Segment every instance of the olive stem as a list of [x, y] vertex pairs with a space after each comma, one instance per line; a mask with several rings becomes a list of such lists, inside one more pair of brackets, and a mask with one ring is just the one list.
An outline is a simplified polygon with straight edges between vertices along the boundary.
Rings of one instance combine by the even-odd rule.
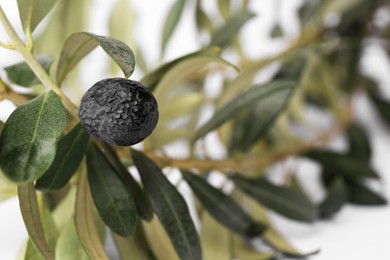
[[50, 77], [39, 63], [31, 52], [31, 49], [25, 46], [24, 42], [22, 41], [9, 21], [1, 6], [0, 7], [0, 21], [3, 25], [6, 32], [10, 38], [15, 49], [21, 55], [40, 81], [44, 84], [43, 85], [52, 90], [59, 96], [60, 96], [62, 100], [64, 105], [67, 109], [72, 115], [73, 117], [77, 118], [77, 108], [68, 97], [67, 97]]

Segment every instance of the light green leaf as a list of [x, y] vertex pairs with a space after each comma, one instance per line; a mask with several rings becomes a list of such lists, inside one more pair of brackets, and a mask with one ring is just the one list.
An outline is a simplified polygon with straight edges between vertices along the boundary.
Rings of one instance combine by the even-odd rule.
[[80, 124], [78, 124], [66, 135], [58, 142], [56, 156], [51, 166], [45, 174], [37, 181], [35, 185], [37, 189], [46, 191], [51, 190], [57, 190], [65, 186], [69, 181], [78, 168], [87, 150], [88, 145], [89, 141], [89, 134], [84, 131]]
[[265, 229], [264, 225], [253, 220], [228, 196], [208, 183], [205, 179], [188, 171], [181, 170], [183, 176], [190, 186], [193, 191], [207, 211], [222, 224], [234, 231], [250, 237], [259, 235], [263, 233]]
[[321, 218], [328, 218], [332, 216], [334, 214], [338, 212], [347, 201], [347, 195], [348, 197], [346, 186], [344, 180], [341, 178], [336, 178], [330, 185], [327, 191], [327, 195], [325, 199], [323, 200], [319, 206], [319, 213]]
[[[94, 215], [94, 210], [91, 196], [91, 192], [88, 185], [86, 173], [82, 172], [85, 173], [80, 176], [76, 198], [75, 213], [75, 224], [77, 233], [79, 237], [81, 243], [87, 254], [93, 259], [109, 259], [105, 252], [103, 243], [100, 239], [99, 234]], [[98, 172], [94, 172], [91, 174], [101, 174]]]
[[33, 184], [29, 183], [18, 186], [18, 192], [20, 208], [23, 220], [28, 233], [31, 240], [34, 244], [40, 255], [46, 259], [55, 259], [46, 240], [42, 225], [36, 193]]
[[100, 36], [92, 33], [84, 32], [72, 34], [66, 41], [62, 50], [57, 69], [57, 82], [60, 86], [67, 74], [75, 67], [77, 63], [99, 45], [119, 66], [127, 79], [133, 72], [135, 67], [135, 59], [132, 50], [124, 43], [116, 39], [104, 36]]
[[[37, 78], [35, 74], [27, 64], [26, 62], [21, 62], [4, 68], [7, 74], [9, 81], [20, 86], [25, 87], [31, 87], [38, 84], [41, 84], [40, 80]], [[41, 55], [41, 56], [36, 57], [39, 64], [43, 67], [46, 72], [49, 72], [51, 64], [53, 63], [53, 58], [46, 56]]]
[[132, 149], [132, 155], [133, 161], [139, 172], [146, 192], [149, 196], [152, 206], [155, 212], [168, 235], [180, 258], [189, 260], [202, 259], [202, 255], [199, 238], [192, 220], [186, 203], [183, 198], [177, 190], [166, 178], [159, 167], [152, 161], [140, 152]]
[[45, 17], [53, 7], [58, 0], [17, 0], [19, 10], [19, 14], [22, 24], [24, 30], [28, 35], [31, 31], [32, 33], [36, 27]]
[[285, 81], [277, 81], [269, 83], [262, 85], [256, 85], [240, 95], [235, 99], [226, 104], [214, 113], [213, 117], [196, 131], [193, 137], [192, 141], [195, 141], [209, 132], [217, 128], [227, 121], [239, 115], [243, 111], [252, 107], [254, 104], [262, 102], [271, 96], [275, 95], [279, 92], [284, 92], [289, 95], [293, 90], [295, 86], [295, 82]]
[[273, 185], [264, 179], [251, 179], [238, 175], [231, 176], [231, 178], [239, 188], [262, 204], [271, 209], [287, 217], [298, 221], [309, 222], [313, 222], [317, 216], [317, 209], [306, 197], [290, 188]]
[[223, 20], [228, 20], [231, 10], [230, 12], [231, 1], [229, 0], [218, 0], [217, 2], [219, 11], [222, 16], [225, 19]]
[[196, 5], [195, 15], [198, 31], [202, 31], [200, 30], [205, 29], [209, 32], [210, 32], [214, 31], [214, 27], [212, 22], [210, 19], [204, 11], [201, 5], [201, 0], [197, 0]]
[[75, 208], [76, 191], [76, 187], [72, 186], [68, 192], [67, 194], [55, 208], [52, 215], [55, 223], [58, 229], [59, 230], [63, 230], [70, 220], [74, 221], [73, 220], [73, 219]]
[[124, 237], [130, 236], [134, 233], [138, 221], [138, 217], [134, 200], [132, 193], [119, 177], [113, 167], [99, 148], [92, 143], [88, 149], [87, 156], [88, 180], [95, 205], [105, 224], [114, 232]]
[[186, 1], [184, 0], [176, 0], [176, 1], [172, 7], [167, 15], [164, 25], [162, 35], [161, 58], [162, 57], [165, 51], [167, 43], [172, 35], [178, 23], [183, 12]]
[[0, 165], [4, 175], [14, 182], [19, 183], [32, 181], [38, 178], [44, 174], [50, 166], [54, 159], [56, 152], [56, 142], [65, 129], [68, 117], [59, 97], [53, 91], [49, 91], [17, 108], [10, 116], [5, 125], [0, 138]]
[[159, 106], [160, 123], [161, 125], [162, 120], [165, 122], [185, 115], [192, 112], [199, 107], [204, 100], [204, 93], [196, 93], [192, 92], [190, 93], [184, 94], [174, 98], [171, 102], [166, 103], [165, 102], [163, 106]]
[[89, 260], [91, 259], [87, 254], [83, 248], [77, 233], [74, 221], [71, 219], [63, 229], [58, 239], [55, 252], [55, 259], [66, 260]]
[[243, 11], [240, 11], [229, 19], [223, 26], [219, 28], [213, 33], [211, 37], [210, 46], [216, 46], [225, 47], [230, 43], [232, 39], [239, 31], [244, 24], [256, 15], [246, 10], [241, 10]]
[[0, 172], [0, 202], [2, 202], [17, 195], [17, 186], [4, 177], [1, 171]]
[[234, 259], [243, 260], [271, 260], [275, 259], [275, 255], [272, 253], [259, 252], [249, 245], [247, 241], [246, 241], [241, 237], [236, 234], [234, 234], [232, 240], [232, 247], [233, 255]]

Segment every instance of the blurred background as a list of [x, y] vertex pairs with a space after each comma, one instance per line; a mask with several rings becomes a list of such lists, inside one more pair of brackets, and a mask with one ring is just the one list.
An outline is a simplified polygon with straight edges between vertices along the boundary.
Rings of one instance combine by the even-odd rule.
[[[390, 206], [376, 206], [364, 207], [347, 204], [334, 218], [308, 225], [290, 221], [271, 213], [275, 225], [291, 242], [303, 251], [311, 251], [319, 248], [321, 252], [309, 259], [319, 260], [340, 259], [354, 260], [377, 259], [390, 259], [390, 252], [388, 245], [390, 238]], [[174, 1], [170, 0], [159, 1], [153, 0], [134, 1], [130, 1], [136, 18], [134, 40], [142, 51], [147, 68], [154, 68], [159, 64], [198, 50], [207, 39], [207, 35], [197, 34], [194, 13], [195, 1], [189, 1], [163, 56], [160, 54], [161, 34], [166, 16]], [[244, 25], [239, 34], [242, 49], [246, 56], [253, 60], [271, 56], [284, 50], [300, 33], [301, 25], [297, 12], [298, 8], [303, 4], [302, 0], [259, 0], [250, 1], [249, 8], [256, 16]], [[353, 99], [354, 117], [363, 124], [369, 135], [373, 151], [371, 164], [380, 174], [383, 179], [382, 186], [374, 187], [388, 198], [390, 194], [390, 136], [387, 128], [379, 119], [366, 95], [362, 92]], [[15, 259], [18, 251], [26, 239], [27, 235], [19, 211], [17, 198], [13, 198], [0, 203], [0, 259]], [[362, 59], [359, 65], [362, 71], [378, 82], [384, 97], [390, 99], [390, 62], [385, 50], [389, 51], [389, 42], [385, 45], [372, 39], [370, 44], [364, 49]], [[80, 68], [80, 83], [85, 90], [95, 82], [111, 75], [110, 63], [101, 50], [96, 50], [84, 60]], [[90, 0], [90, 17], [86, 17], [88, 26], [83, 30], [102, 35], [109, 35], [108, 20], [116, 1], [106, 0]], [[320, 201], [324, 196], [324, 191], [318, 181], [319, 169], [315, 164], [307, 162], [300, 164], [297, 173], [305, 189], [315, 201]], [[16, 1], [0, 0], [0, 3], [18, 32], [23, 35], [17, 9]], [[205, 138], [212, 158], [222, 158], [226, 153], [214, 134]], [[0, 68], [6, 67], [23, 60], [17, 53], [0, 48]], [[215, 1], [202, 1], [203, 8], [212, 17], [216, 17], [217, 22], [223, 23]], [[11, 102], [3, 101], [0, 105], [0, 119], [4, 122], [15, 107]], [[174, 142], [166, 147], [167, 154], [175, 156], [185, 153], [182, 142]], [[258, 75], [259, 81], [266, 81], [278, 66], [269, 66]], [[377, 14], [377, 24], [390, 24], [390, 10]], [[323, 116], [310, 111], [309, 116], [317, 123], [326, 125], [330, 122]], [[330, 146], [341, 150], [345, 149], [345, 140], [341, 137], [333, 140]], [[206, 80], [215, 86], [224, 79], [220, 76], [211, 74]], [[325, 18], [329, 24], [337, 23], [339, 17], [334, 13]], [[48, 24], [46, 19], [33, 34], [39, 36]], [[139, 81], [143, 73], [137, 68], [132, 78]], [[210, 97], [217, 95], [220, 90], [211, 88], [207, 90]], [[5, 42], [8, 38], [0, 25], [0, 39]], [[234, 64], [237, 58], [226, 53], [226, 58]], [[0, 69], [0, 75], [5, 78], [5, 72]], [[295, 165], [295, 161], [287, 161], [288, 164]], [[206, 111], [204, 117], [208, 117], [210, 113]], [[76, 101], [80, 96], [73, 96]], [[239, 1], [232, 1], [233, 5]]]

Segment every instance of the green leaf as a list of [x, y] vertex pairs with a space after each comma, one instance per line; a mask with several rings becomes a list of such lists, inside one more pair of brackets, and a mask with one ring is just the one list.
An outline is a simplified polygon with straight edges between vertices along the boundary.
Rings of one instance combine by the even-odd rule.
[[58, 227], [58, 230], [63, 230], [70, 220], [74, 221], [73, 220], [75, 209], [76, 189], [77, 191], [76, 187], [72, 186], [71, 186], [67, 194], [55, 208], [53, 211], [53, 218], [57, 227]]
[[271, 31], [271, 35], [270, 33], [271, 38], [278, 38], [283, 37], [283, 31], [280, 25], [278, 24], [274, 25], [274, 26]]
[[56, 78], [59, 85], [62, 83], [66, 76], [76, 65], [83, 58], [99, 45], [118, 65], [122, 70], [126, 78], [131, 76], [135, 67], [135, 59], [132, 51], [124, 42], [109, 37], [96, 35], [96, 34], [85, 32], [73, 33], [66, 41], [62, 50], [57, 69], [57, 74]]
[[34, 244], [40, 255], [46, 259], [55, 259], [46, 240], [42, 225], [36, 193], [33, 184], [29, 183], [18, 186], [18, 192], [20, 208], [23, 220], [28, 233], [31, 240]]
[[201, 5], [201, 0], [197, 0], [196, 5], [195, 14], [196, 24], [199, 32], [200, 31], [203, 29], [205, 29], [209, 32], [210, 32], [214, 31], [214, 27], [212, 22], [203, 9]]
[[103, 143], [102, 145], [107, 158], [115, 169], [117, 173], [120, 177], [125, 185], [129, 188], [133, 195], [136, 205], [137, 211], [141, 217], [148, 221], [150, 221], [153, 217], [153, 210], [150, 203], [149, 199], [138, 183], [134, 179], [127, 169], [120, 160], [114, 149], [110, 145]]
[[178, 23], [183, 12], [186, 1], [184, 0], [176, 0], [176, 1], [172, 7], [167, 15], [164, 25], [162, 35], [161, 58], [162, 57], [165, 51], [167, 43], [172, 35]]
[[306, 197], [290, 188], [278, 186], [274, 185], [263, 179], [251, 179], [238, 175], [231, 176], [231, 178], [239, 188], [265, 206], [287, 217], [298, 221], [309, 222], [313, 222], [317, 216], [317, 209]]
[[369, 161], [371, 157], [371, 148], [367, 134], [363, 128], [356, 124], [351, 124], [347, 129], [347, 135], [349, 146], [349, 155], [354, 158], [365, 161]]
[[244, 120], [244, 122], [236, 122], [233, 127], [231, 146], [233, 148], [238, 148], [245, 152], [260, 139], [264, 137], [272, 127], [281, 113], [282, 113], [288, 104], [293, 92], [293, 88], [275, 92], [265, 97], [250, 110], [248, 114], [240, 116], [237, 120], [240, 121]]
[[390, 127], [390, 103], [385, 99], [378, 93], [378, 90], [370, 90], [369, 93], [369, 95], [378, 113], [381, 117], [385, 124]]
[[265, 231], [265, 226], [252, 220], [233, 200], [222, 192], [211, 185], [203, 178], [188, 171], [182, 170], [182, 174], [202, 204], [214, 218], [227, 227], [243, 235], [251, 236], [256, 236], [261, 234]]
[[[7, 74], [9, 81], [20, 86], [25, 87], [31, 87], [38, 84], [41, 84], [40, 80], [39, 80], [26, 62], [21, 62], [4, 68]], [[47, 73], [49, 73], [50, 67], [53, 62], [53, 58], [46, 56], [41, 55], [37, 57], [37, 59], [38, 63], [42, 66]]]
[[36, 188], [40, 190], [46, 191], [53, 190], [57, 190], [65, 186], [69, 181], [78, 168], [87, 150], [89, 141], [89, 134], [84, 131], [80, 124], [78, 124], [66, 135], [58, 142], [56, 156], [53, 163], [49, 169], [36, 183]]
[[0, 172], [0, 202], [2, 202], [17, 195], [17, 186], [4, 177], [1, 171]]
[[218, 7], [218, 9], [220, 13], [224, 19], [225, 20], [227, 20], [228, 19], [230, 15], [230, 11], [231, 1], [229, 0], [219, 0], [217, 1]]
[[181, 259], [202, 259], [202, 255], [199, 238], [192, 220], [186, 203], [181, 195], [176, 189], [166, 178], [159, 167], [152, 161], [140, 152], [132, 150], [133, 161], [139, 172], [146, 191], [149, 196], [154, 211], [158, 217], [167, 233], [176, 251]]
[[348, 182], [347, 186], [348, 194], [348, 201], [353, 204], [362, 205], [375, 205], [373, 206], [382, 205], [387, 205], [387, 201], [384, 197], [377, 193], [373, 191], [364, 185], [360, 183], [355, 181], [350, 181], [352, 182]]
[[111, 165], [105, 156], [96, 145], [90, 145], [87, 154], [88, 179], [92, 195], [97, 209], [105, 224], [114, 232], [124, 237], [131, 236], [135, 231], [138, 219], [135, 202], [131, 192], [117, 175], [114, 168]]
[[58, 0], [17, 0], [19, 10], [19, 14], [22, 24], [23, 28], [26, 33], [33, 32], [36, 27], [45, 17], [53, 7]]
[[83, 248], [77, 233], [73, 219], [67, 223], [67, 225], [63, 229], [58, 239], [55, 252], [55, 259], [68, 260], [90, 260], [87, 254]]
[[288, 81], [277, 81], [261, 85], [256, 85], [252, 87], [248, 90], [243, 93], [236, 98], [226, 104], [214, 113], [213, 117], [206, 123], [197, 130], [194, 135], [192, 141], [195, 141], [209, 132], [217, 128], [227, 121], [239, 115], [243, 111], [250, 108], [257, 103], [258, 104], [270, 97], [277, 94], [279, 92], [284, 92], [288, 97], [293, 90], [296, 83]]
[[5, 125], [0, 138], [0, 165], [4, 175], [14, 182], [19, 183], [32, 181], [38, 178], [44, 174], [50, 166], [54, 159], [56, 151], [56, 142], [65, 129], [67, 121], [67, 114], [62, 104], [60, 99], [53, 91], [49, 91], [17, 108], [10, 116]]
[[319, 206], [319, 214], [321, 218], [328, 218], [338, 212], [347, 201], [347, 193], [346, 186], [343, 179], [341, 178], [336, 178], [333, 182], [329, 187], [327, 191], [327, 195], [325, 199], [323, 200]]
[[230, 43], [232, 39], [239, 31], [244, 24], [256, 15], [246, 10], [241, 10], [236, 14], [229, 19], [223, 26], [219, 28], [213, 33], [211, 37], [210, 46], [216, 46], [225, 47]]
[[302, 155], [317, 162], [322, 165], [323, 169], [330, 172], [342, 174], [347, 177], [356, 179], [357, 178], [367, 177], [374, 178], [379, 178], [378, 174], [372, 169], [366, 161], [364, 161], [350, 157], [349, 155], [340, 154], [328, 151], [317, 151], [313, 150], [308, 152]]
[[272, 253], [259, 252], [249, 245], [247, 241], [246, 241], [241, 237], [235, 234], [233, 237], [232, 243], [233, 259], [258, 260], [271, 260], [275, 259], [275, 255]]
[[[94, 214], [94, 210], [91, 196], [91, 192], [88, 185], [86, 173], [82, 172], [85, 173], [80, 176], [76, 198], [75, 213], [75, 221], [76, 231], [79, 237], [81, 243], [87, 254], [93, 259], [109, 259], [105, 252], [103, 243], [100, 239], [98, 230]], [[93, 172], [93, 174], [101, 174], [98, 172]], [[111, 185], [108, 182], [107, 185]]]

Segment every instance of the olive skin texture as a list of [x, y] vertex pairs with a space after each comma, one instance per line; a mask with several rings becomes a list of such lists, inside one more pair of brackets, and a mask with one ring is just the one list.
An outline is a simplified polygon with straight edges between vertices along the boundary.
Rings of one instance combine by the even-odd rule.
[[96, 83], [83, 95], [79, 109], [79, 117], [81, 125], [88, 133], [105, 142], [113, 145], [122, 146], [129, 146], [140, 142], [150, 135], [153, 131], [157, 124], [159, 115], [157, 103], [152, 93], [139, 82], [122, 78], [107, 78]]

